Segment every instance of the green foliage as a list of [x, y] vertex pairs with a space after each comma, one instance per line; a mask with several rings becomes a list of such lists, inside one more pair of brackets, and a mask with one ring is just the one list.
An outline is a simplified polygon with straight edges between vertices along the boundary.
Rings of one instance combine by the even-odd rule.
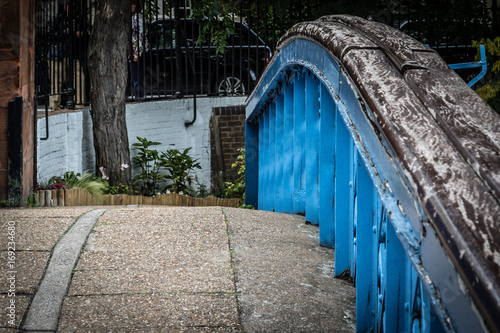
[[94, 176], [86, 171], [82, 175], [78, 173], [75, 175], [73, 171], [65, 173], [63, 181], [70, 188], [76, 187], [85, 189], [93, 196], [99, 197], [103, 194], [104, 187], [101, 183], [95, 180]]
[[246, 173], [246, 169], [245, 162], [246, 152], [244, 147], [237, 150], [241, 153], [240, 154], [235, 161], [231, 166], [238, 169], [239, 178], [232, 182], [225, 182], [225, 197], [240, 197], [240, 208], [249, 209], [256, 209], [251, 205], [245, 204], [245, 195]]
[[124, 194], [133, 195], [134, 193], [133, 189], [129, 185], [120, 183], [112, 186], [109, 184], [108, 180], [104, 179], [101, 177], [96, 177], [96, 181], [103, 184], [103, 188], [102, 193], [105, 194]]
[[238, 172], [239, 178], [232, 182], [226, 182], [226, 186], [225, 195], [227, 197], [240, 197], [240, 206], [247, 206], [244, 204], [245, 194], [245, 180], [246, 182], [245, 174], [246, 170], [245, 165], [245, 148], [241, 148], [237, 150], [241, 153], [237, 158], [235, 162], [231, 166], [234, 168], [238, 168]]
[[[191, 188], [194, 178], [190, 173], [195, 169], [201, 169], [201, 165], [196, 160], [191, 158], [188, 154], [191, 148], [185, 149], [182, 153], [176, 149], [172, 149], [161, 153], [151, 147], [160, 145], [162, 143], [150, 141], [145, 138], [137, 137], [139, 142], [132, 144], [138, 150], [138, 154], [133, 159], [136, 164], [140, 167], [141, 173], [134, 178], [134, 184], [140, 183], [140, 193], [147, 196], [153, 196], [160, 191], [160, 184], [166, 183], [161, 192], [168, 191], [187, 195], [191, 195]], [[162, 173], [163, 170], [167, 171], [167, 174]], [[204, 191], [206, 192], [206, 186]]]
[[28, 207], [39, 207], [40, 205], [39, 196], [36, 194], [34, 194], [27, 197], [27, 201], [26, 203]]
[[193, 193], [195, 197], [200, 198], [206, 198], [209, 194], [206, 185], [200, 183], [197, 176], [195, 176], [195, 180], [197, 185], [198, 185], [198, 190]]
[[480, 59], [479, 52], [479, 45], [483, 44], [485, 47], [488, 69], [488, 74], [487, 72], [485, 83], [476, 90], [479, 96], [487, 103], [498, 113], [500, 114], [500, 36], [493, 39], [482, 39], [479, 41], [473, 41], [473, 46], [478, 49], [478, 54], [475, 59]]
[[493, 39], [488, 38], [484, 39], [484, 38], [479, 41], [473, 41], [472, 45], [477, 49], [476, 61], [480, 59], [479, 50], [479, 46], [482, 44], [485, 48], [488, 67], [488, 72], [496, 75], [500, 74], [500, 36]]
[[190, 7], [192, 8], [191, 17], [199, 24], [200, 28], [197, 44], [200, 45], [209, 42], [209, 44], [216, 47], [216, 53], [224, 53], [227, 45], [227, 38], [231, 36], [234, 32], [234, 24], [232, 14], [234, 7], [231, 1], [217, 0], [190, 0]]
[[154, 142], [138, 136], [136, 140], [140, 141], [131, 145], [138, 151], [138, 155], [134, 157], [133, 160], [142, 172], [134, 178], [133, 183], [134, 185], [138, 183], [140, 184], [140, 188], [139, 192], [143, 195], [148, 196], [154, 196], [159, 190], [159, 182], [165, 179], [165, 175], [160, 173], [161, 161], [158, 150], [151, 148], [162, 144], [159, 142]]
[[[144, 10], [143, 8], [144, 17], [146, 18], [147, 22], [151, 22], [155, 19], [159, 9], [158, 1], [156, 0], [146, 0], [144, 4]], [[168, 2], [164, 1], [163, 2], [163, 7], [165, 11], [166, 11], [171, 8], [168, 6]]]
[[245, 148], [241, 148], [237, 150], [241, 153], [238, 157], [236, 161], [232, 164], [232, 168], [238, 168], [238, 172], [239, 178], [233, 182], [226, 182], [226, 197], [233, 197], [235, 196], [242, 197], [245, 189]]
[[88, 190], [88, 192], [94, 196], [98, 197], [102, 195], [104, 187], [104, 185], [100, 182], [95, 179], [91, 173], [85, 172], [82, 174], [71, 171], [67, 172], [61, 177], [56, 176], [52, 177], [48, 183], [44, 185], [38, 185], [38, 189], [61, 189], [82, 188]]
[[54, 177], [52, 178], [54, 183], [63, 183], [69, 188], [77, 187], [78, 186], [74, 186], [79, 182], [79, 177], [81, 177], [80, 173], [75, 174], [73, 171], [69, 171], [71, 172], [67, 172], [62, 176], [64, 177]]
[[192, 159], [188, 154], [191, 148], [187, 148], [182, 153], [178, 150], [174, 149], [161, 153], [161, 161], [160, 165], [170, 173], [165, 178], [173, 183], [167, 185], [164, 189], [164, 191], [169, 191], [181, 194], [190, 195], [193, 178], [190, 173], [194, 168], [201, 169], [201, 165], [197, 161]]
[[5, 208], [9, 207], [9, 202], [6, 200], [1, 200], [0, 203], [0, 208]]
[[218, 180], [218, 184], [212, 188], [213, 195], [220, 198], [226, 198], [226, 183], [224, 180], [222, 171], [219, 171], [217, 179]]
[[[101, 176], [94, 179], [104, 185], [103, 194], [125, 194], [132, 195], [135, 193], [129, 183], [125, 184], [118, 183], [114, 185], [109, 185], [109, 178], [106, 174], [106, 169], [102, 165], [99, 169], [101, 174]], [[124, 175], [128, 172], [129, 164], [121, 164], [121, 170]], [[121, 179], [128, 179], [128, 177], [124, 177]]]
[[240, 206], [240, 208], [247, 209], [249, 209], [254, 210], [255, 208], [254, 206], [245, 204], [244, 201], [245, 203], [245, 196], [243, 196], [243, 202]]

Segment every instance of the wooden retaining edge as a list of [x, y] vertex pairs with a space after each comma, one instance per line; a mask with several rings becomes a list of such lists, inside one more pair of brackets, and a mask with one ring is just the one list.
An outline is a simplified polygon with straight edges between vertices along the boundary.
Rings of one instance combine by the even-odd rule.
[[70, 189], [48, 190], [39, 190], [37, 194], [40, 200], [40, 206], [44, 207], [53, 206], [93, 206], [100, 205], [104, 206], [113, 205], [153, 205], [176, 206], [188, 206], [195, 207], [210, 206], [239, 207], [239, 198], [218, 198], [213, 196], [209, 196], [205, 198], [195, 198], [181, 195], [174, 193], [166, 194], [162, 194], [155, 197], [147, 197], [139, 195], [128, 195], [124, 194], [108, 195], [103, 195], [99, 197], [91, 195], [86, 189], [76, 188]]

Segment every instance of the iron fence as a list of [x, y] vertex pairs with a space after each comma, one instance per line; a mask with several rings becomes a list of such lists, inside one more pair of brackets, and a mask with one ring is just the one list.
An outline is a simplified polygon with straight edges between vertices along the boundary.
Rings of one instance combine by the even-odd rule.
[[[457, 0], [444, 0], [425, 3], [419, 0], [340, 1], [310, 0], [280, 0], [273, 2], [258, 0], [247, 0], [237, 1], [230, 15], [231, 30], [222, 46], [214, 46], [210, 41], [215, 30], [204, 31], [204, 25], [191, 18], [192, 14], [185, 0], [147, 0], [138, 2], [136, 13], [131, 13], [132, 36], [130, 43], [127, 95], [131, 99], [181, 97], [187, 95], [248, 95], [263, 72], [279, 38], [295, 23], [311, 20], [327, 14], [352, 14], [388, 24], [399, 29], [436, 49], [448, 63], [473, 61], [477, 50], [471, 46], [471, 40], [491, 36], [498, 23], [498, 8], [497, 1], [478, 0], [474, 2]], [[36, 93], [39, 101], [55, 110], [61, 107], [72, 108], [76, 105], [88, 105], [90, 101], [86, 56], [95, 9], [95, 0], [36, 0]], [[464, 78], [475, 74], [468, 71], [460, 73]]]

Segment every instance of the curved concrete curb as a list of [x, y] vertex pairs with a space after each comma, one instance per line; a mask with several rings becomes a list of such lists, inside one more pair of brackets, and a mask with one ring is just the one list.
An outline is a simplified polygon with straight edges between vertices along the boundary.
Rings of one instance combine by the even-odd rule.
[[38, 290], [32, 301], [23, 329], [29, 331], [55, 331], [57, 327], [60, 312], [63, 299], [67, 292], [72, 272], [78, 258], [79, 253], [88, 235], [99, 218], [106, 210], [100, 209], [88, 212], [76, 222], [64, 236], [56, 246], [44, 277]]

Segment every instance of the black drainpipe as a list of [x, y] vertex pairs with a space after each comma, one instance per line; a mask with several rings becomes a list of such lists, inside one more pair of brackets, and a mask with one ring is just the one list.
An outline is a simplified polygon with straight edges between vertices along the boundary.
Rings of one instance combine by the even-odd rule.
[[196, 96], [196, 92], [194, 92], [193, 99], [193, 117], [192, 121], [188, 122], [185, 122], [185, 126], [188, 127], [192, 125], [193, 125], [196, 120], [197, 111], [197, 107], [196, 100], [197, 102]]

